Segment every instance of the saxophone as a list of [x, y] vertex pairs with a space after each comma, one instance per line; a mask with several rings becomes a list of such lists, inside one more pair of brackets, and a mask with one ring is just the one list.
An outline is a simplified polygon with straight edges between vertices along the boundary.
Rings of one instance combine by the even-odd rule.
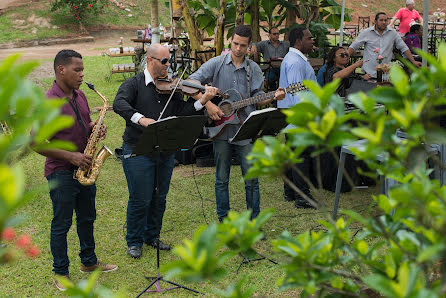
[[83, 154], [88, 155], [93, 157], [91, 168], [85, 171], [80, 168], [74, 173], [74, 178], [78, 180], [80, 184], [87, 186], [95, 183], [98, 177], [101, 168], [104, 162], [109, 156], [113, 155], [112, 151], [104, 145], [99, 151], [95, 157], [94, 157], [97, 147], [97, 145], [100, 140], [100, 132], [104, 122], [105, 115], [107, 111], [108, 104], [106, 98], [102, 95], [95, 89], [94, 85], [86, 82], [89, 88], [96, 92], [103, 101], [104, 105], [100, 111], [99, 116], [90, 136], [86, 147]]

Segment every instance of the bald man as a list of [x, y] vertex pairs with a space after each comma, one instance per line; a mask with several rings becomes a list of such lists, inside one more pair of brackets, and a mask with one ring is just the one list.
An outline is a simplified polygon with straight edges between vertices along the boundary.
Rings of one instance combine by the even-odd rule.
[[[113, 106], [114, 111], [124, 118], [126, 122], [126, 127], [123, 136], [123, 169], [127, 180], [129, 195], [127, 211], [127, 232], [126, 237], [127, 247], [127, 254], [134, 258], [141, 258], [143, 243], [156, 248], [162, 225], [162, 220], [166, 205], [166, 197], [169, 189], [171, 177], [174, 166], [174, 154], [164, 153], [157, 157], [147, 156], [132, 156], [133, 151], [145, 127], [155, 122], [158, 118], [167, 102], [169, 95], [158, 94], [155, 87], [154, 81], [166, 74], [169, 63], [169, 52], [167, 48], [159, 44], [153, 44], [147, 50], [147, 68], [141, 73], [125, 81], [120, 87], [115, 98]], [[184, 101], [182, 95], [177, 93], [173, 96], [162, 117], [179, 116], [196, 114], [208, 100], [214, 97], [218, 89], [213, 87], [206, 87], [206, 91], [199, 100], [192, 104]], [[159, 249], [164, 250], [171, 250], [169, 245], [159, 241]], [[156, 163], [159, 163], [159, 178], [155, 179]], [[158, 198], [154, 197], [157, 179], [158, 183]]]

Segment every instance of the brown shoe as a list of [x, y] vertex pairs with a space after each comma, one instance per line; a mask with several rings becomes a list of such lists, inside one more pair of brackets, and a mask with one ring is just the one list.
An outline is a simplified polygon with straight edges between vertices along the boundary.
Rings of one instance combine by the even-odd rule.
[[62, 291], [66, 291], [66, 287], [57, 279], [59, 278], [65, 278], [69, 280], [70, 280], [70, 279], [69, 275], [60, 275], [56, 274], [54, 280], [55, 285], [58, 290]]
[[118, 267], [117, 265], [109, 264], [105, 264], [98, 261], [95, 265], [90, 266], [86, 266], [82, 264], [81, 263], [81, 267], [80, 271], [84, 273], [90, 273], [94, 271], [98, 268], [103, 272], [108, 272], [115, 271]]

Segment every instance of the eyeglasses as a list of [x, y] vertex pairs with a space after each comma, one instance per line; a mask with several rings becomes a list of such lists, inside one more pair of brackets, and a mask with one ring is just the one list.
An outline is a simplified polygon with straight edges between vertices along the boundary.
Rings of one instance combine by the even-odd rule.
[[348, 58], [349, 56], [349, 55], [345, 53], [340, 53], [342, 54], [337, 54], [337, 56], [340, 56], [342, 58]]
[[165, 64], [169, 61], [169, 58], [165, 58], [161, 59], [151, 56], [151, 58], [158, 60], [160, 63], [164, 65]]
[[276, 33], [269, 33], [272, 35], [279, 35], [281, 33], [278, 32]]

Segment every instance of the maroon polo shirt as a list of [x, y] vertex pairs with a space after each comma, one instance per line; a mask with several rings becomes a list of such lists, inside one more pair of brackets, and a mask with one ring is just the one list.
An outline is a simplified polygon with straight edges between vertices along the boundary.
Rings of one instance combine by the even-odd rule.
[[[83, 152], [87, 144], [88, 140], [81, 125], [78, 120], [75, 112], [67, 99], [66, 104], [61, 107], [61, 114], [73, 117], [74, 122], [74, 126], [61, 130], [55, 134], [52, 139], [58, 139], [72, 142], [76, 147], [78, 152]], [[74, 107], [78, 106], [79, 113], [82, 119], [88, 134], [92, 131], [89, 127], [89, 123], [91, 122], [90, 111], [85, 94], [80, 90], [74, 90], [71, 102]], [[56, 171], [67, 170], [73, 170], [75, 167], [69, 161], [47, 157], [45, 163], [45, 168], [44, 173], [45, 177]], [[62, 89], [57, 84], [55, 80], [52, 87], [46, 94], [47, 98], [66, 98], [66, 97]]]

